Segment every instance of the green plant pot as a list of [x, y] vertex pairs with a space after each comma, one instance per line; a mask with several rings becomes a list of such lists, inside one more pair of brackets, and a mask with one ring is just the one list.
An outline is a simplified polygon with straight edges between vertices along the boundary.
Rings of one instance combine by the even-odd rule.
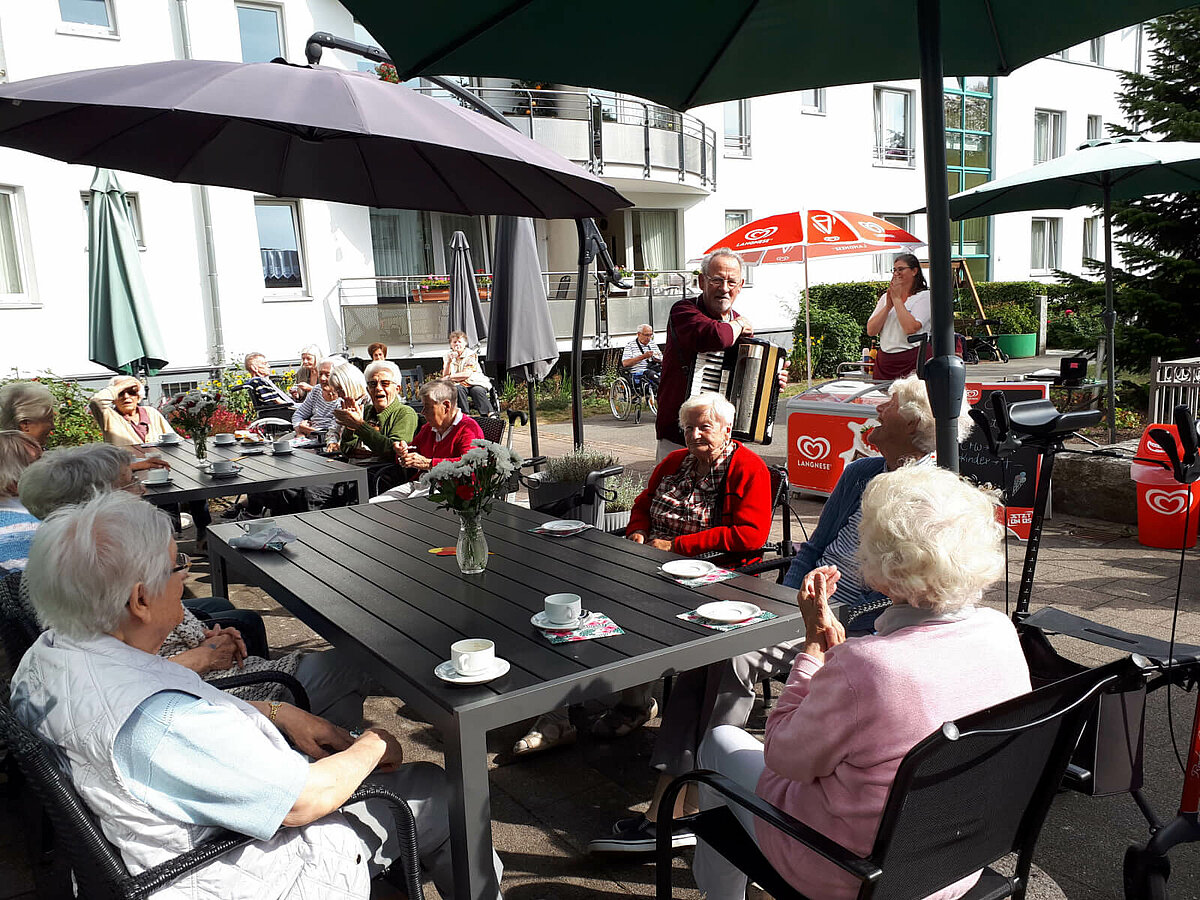
[[1026, 334], [1007, 334], [997, 335], [995, 339], [999, 349], [1012, 358], [1027, 358], [1036, 356], [1036, 332]]

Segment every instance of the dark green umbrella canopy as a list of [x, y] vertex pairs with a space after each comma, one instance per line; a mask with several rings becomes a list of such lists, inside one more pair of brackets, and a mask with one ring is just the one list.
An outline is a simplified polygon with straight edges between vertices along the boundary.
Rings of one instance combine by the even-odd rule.
[[[820, 0], [611, 0], [601, 5], [544, 0], [458, 0], [450, 16], [437, 4], [398, 3], [393, 0], [342, 0], [346, 7], [392, 57], [402, 80], [421, 74], [496, 76], [535, 79], [628, 92], [680, 110], [708, 103], [808, 88], [917, 77], [917, 5], [916, 0], [898, 0], [836, 3]], [[1053, 3], [1012, 0], [948, 0], [942, 3], [942, 56], [945, 75], [1003, 75], [1024, 64], [1081, 41], [1190, 4], [1159, 0], [1057, 0]]]
[[142, 272], [138, 246], [130, 219], [128, 203], [114, 173], [107, 169], [97, 169], [91, 188], [89, 204], [89, 359], [107, 368], [128, 374], [155, 374], [168, 363]]

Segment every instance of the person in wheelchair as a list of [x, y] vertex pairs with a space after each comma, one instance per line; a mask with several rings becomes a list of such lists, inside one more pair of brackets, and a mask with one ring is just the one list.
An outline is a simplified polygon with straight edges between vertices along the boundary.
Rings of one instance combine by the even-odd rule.
[[465, 413], [469, 412], [470, 404], [474, 404], [480, 415], [489, 416], [495, 412], [489, 398], [489, 392], [492, 387], [491, 380], [483, 373], [476, 353], [467, 346], [468, 338], [464, 331], [452, 331], [448, 337], [450, 350], [443, 354], [443, 370], [442, 377], [455, 385], [458, 397], [457, 408]]
[[[1030, 691], [1029, 671], [1013, 625], [1002, 613], [977, 605], [983, 590], [1004, 574], [1003, 529], [997, 520], [998, 493], [977, 488], [954, 473], [931, 465], [909, 464], [875, 477], [863, 493], [859, 556], [862, 577], [869, 586], [891, 598], [893, 604], [877, 621], [877, 634], [849, 641], [828, 603], [838, 590], [838, 568], [826, 565], [808, 573], [797, 597], [805, 625], [803, 644], [781, 696], [767, 720], [763, 742], [733, 725], [718, 726], [700, 744], [698, 766], [721, 772], [857, 855], [869, 854], [898, 765], [909, 750], [944, 723]], [[733, 807], [739, 822], [756, 837], [764, 855], [787, 881], [815, 900], [849, 900], [859, 894], [859, 880], [767, 825], [758, 826], [745, 809]], [[699, 888], [709, 900], [744, 900], [747, 877], [701, 840], [692, 866]], [[937, 894], [938, 900], [960, 897], [978, 880], [978, 871]], [[701, 807], [717, 803], [701, 789]]]
[[[26, 575], [38, 616], [48, 627], [23, 657], [12, 682], [12, 710], [19, 720], [57, 748], [68, 777], [132, 873], [140, 872], [186, 852], [224, 827], [256, 839], [187, 874], [155, 897], [252, 897], [265, 893], [282, 898], [369, 896], [371, 880], [402, 854], [390, 807], [371, 799], [341, 808], [354, 790], [369, 779], [406, 799], [415, 819], [419, 861], [443, 897], [453, 894], [445, 777], [441, 768], [426, 762], [403, 764], [403, 745], [385, 729], [371, 726], [358, 737], [287, 702], [243, 701], [205, 683], [193, 672], [154, 654], [184, 614], [180, 602], [185, 575], [166, 515], [125, 492], [112, 492], [50, 515], [35, 538]], [[498, 882], [501, 862], [492, 854]]]
[[647, 380], [656, 391], [661, 371], [662, 354], [655, 342], [653, 328], [648, 324], [643, 324], [639, 327], [636, 337], [625, 345], [622, 354], [621, 365], [629, 376], [635, 389], [642, 389], [643, 380]]

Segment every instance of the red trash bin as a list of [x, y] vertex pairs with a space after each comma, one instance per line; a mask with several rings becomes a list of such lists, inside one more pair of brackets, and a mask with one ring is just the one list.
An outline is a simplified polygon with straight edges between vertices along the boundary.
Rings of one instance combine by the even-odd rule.
[[[1176, 482], [1170, 469], [1149, 463], [1133, 462], [1130, 475], [1137, 484], [1137, 497], [1138, 541], [1145, 546], [1167, 549], [1191, 548], [1196, 544], [1200, 513], [1200, 482], [1187, 485]], [[1142, 459], [1161, 460], [1169, 466], [1169, 460], [1161, 446], [1150, 437], [1150, 428], [1168, 430], [1177, 440], [1178, 434], [1174, 424], [1150, 424], [1144, 433], [1138, 448], [1137, 456]]]

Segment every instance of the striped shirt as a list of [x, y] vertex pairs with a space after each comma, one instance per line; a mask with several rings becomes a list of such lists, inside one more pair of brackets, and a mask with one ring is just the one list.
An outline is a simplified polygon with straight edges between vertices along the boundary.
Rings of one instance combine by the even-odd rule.
[[40, 521], [27, 511], [17, 497], [0, 499], [0, 568], [10, 571], [23, 571], [27, 564], [30, 547]]
[[841, 576], [836, 586], [834, 597], [839, 603], [856, 604], [864, 601], [864, 590], [857, 557], [859, 541], [859, 527], [862, 516], [862, 509], [860, 505], [826, 548], [817, 562], [817, 566], [836, 565]]
[[306, 421], [317, 431], [332, 432], [336, 426], [333, 411], [339, 407], [339, 399], [326, 400], [320, 387], [314, 387], [305, 397], [291, 418], [294, 426]]

